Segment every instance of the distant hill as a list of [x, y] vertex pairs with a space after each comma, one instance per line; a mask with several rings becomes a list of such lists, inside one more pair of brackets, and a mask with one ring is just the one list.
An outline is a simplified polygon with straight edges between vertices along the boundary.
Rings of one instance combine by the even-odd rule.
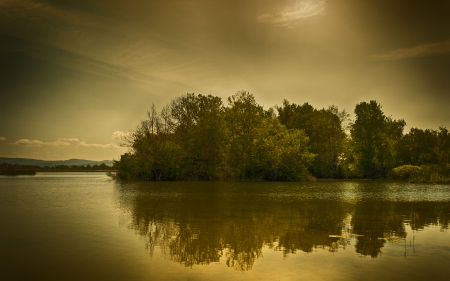
[[114, 161], [109, 160], [97, 161], [81, 159], [58, 160], [44, 160], [24, 158], [16, 158], [0, 157], [0, 164], [5, 163], [9, 164], [32, 165], [43, 167], [46, 166], [50, 167], [58, 165], [66, 165], [70, 166], [75, 165], [95, 165], [95, 164], [99, 165], [103, 163], [108, 166], [112, 166]]

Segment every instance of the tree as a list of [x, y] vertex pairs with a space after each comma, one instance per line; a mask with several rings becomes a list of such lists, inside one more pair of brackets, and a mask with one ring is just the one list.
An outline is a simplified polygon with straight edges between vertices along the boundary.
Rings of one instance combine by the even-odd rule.
[[399, 152], [402, 164], [420, 165], [431, 164], [443, 164], [450, 163], [450, 135], [448, 129], [441, 126], [438, 131], [431, 129], [424, 130], [416, 128], [411, 128], [409, 133], [403, 136], [400, 142], [399, 148]]
[[437, 147], [438, 163], [442, 165], [443, 164], [450, 164], [450, 134], [448, 129], [442, 126], [440, 126], [437, 135]]
[[287, 130], [285, 126], [280, 123], [278, 119], [268, 117], [263, 120], [259, 129], [259, 133], [256, 142], [258, 148], [257, 159], [259, 166], [263, 168], [269, 176], [264, 177], [273, 181], [279, 180], [290, 181], [301, 180], [315, 156], [315, 155], [309, 152], [308, 141], [309, 140], [304, 131], [295, 129]]
[[339, 111], [336, 106], [331, 106], [327, 109], [317, 110], [307, 103], [301, 105], [291, 104], [285, 99], [282, 107], [277, 107], [279, 115], [279, 120], [289, 129], [299, 129], [304, 131], [309, 139], [309, 144], [311, 152], [317, 155], [310, 166], [310, 170], [315, 176], [327, 178], [342, 177], [342, 173], [340, 167], [340, 159], [342, 155], [344, 141], [346, 137], [345, 126], [349, 115], [344, 111]]
[[403, 129], [406, 124], [403, 120], [394, 120], [390, 117], [386, 117], [381, 109], [381, 105], [373, 100], [368, 103], [362, 102], [356, 105], [355, 110], [356, 119], [351, 129], [351, 136], [354, 146], [355, 160], [360, 167], [362, 172], [362, 176], [366, 178], [381, 178], [386, 177], [388, 171], [394, 167], [397, 163], [397, 157], [398, 145], [403, 133]]
[[207, 96], [201, 95], [187, 94], [172, 100], [168, 109], [170, 111], [171, 125], [175, 134], [177, 142], [184, 149], [183, 170], [183, 174], [187, 177], [202, 179], [214, 179], [217, 175], [218, 169], [222, 161], [222, 151], [225, 140], [225, 129], [224, 110], [221, 98], [209, 95]]
[[136, 129], [127, 140], [127, 146], [131, 149], [129, 153], [122, 155], [120, 161], [124, 163], [119, 165], [119, 170], [118, 177], [152, 180], [173, 180], [177, 178], [177, 173], [183, 151], [175, 141], [172, 129], [170, 125], [170, 118], [166, 107], [159, 114], [156, 109], [153, 103], [151, 109], [147, 114], [147, 117]]
[[245, 91], [241, 91], [228, 98], [229, 105], [225, 110], [225, 120], [227, 125], [228, 141], [225, 151], [225, 157], [229, 172], [236, 178], [244, 179], [257, 177], [258, 171], [258, 164], [255, 157], [256, 151], [255, 139], [257, 138], [258, 129], [264, 117], [264, 112], [263, 107], [257, 104], [253, 95]]

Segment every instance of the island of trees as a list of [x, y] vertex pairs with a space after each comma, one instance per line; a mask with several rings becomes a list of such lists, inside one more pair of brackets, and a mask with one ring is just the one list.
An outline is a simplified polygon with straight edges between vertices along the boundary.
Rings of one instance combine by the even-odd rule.
[[425, 182], [450, 182], [450, 135], [448, 129], [441, 126], [438, 130], [411, 128], [410, 133], [404, 134], [405, 120], [397, 120], [385, 115], [380, 104], [373, 100], [357, 104], [354, 110], [355, 120], [350, 120], [348, 114], [334, 106], [318, 109], [307, 103], [299, 105], [284, 100], [281, 106], [265, 109], [256, 102], [253, 95], [245, 91], [241, 91], [228, 98], [228, 106], [224, 105], [221, 98], [209, 95], [187, 94], [174, 99], [158, 112], [153, 104], [145, 119], [123, 141], [128, 150], [115, 164], [117, 171], [113, 176], [118, 179], [129, 180], [253, 180], [286, 181], [312, 180], [317, 178], [332, 179], [354, 178], [377, 179], [389, 178]]

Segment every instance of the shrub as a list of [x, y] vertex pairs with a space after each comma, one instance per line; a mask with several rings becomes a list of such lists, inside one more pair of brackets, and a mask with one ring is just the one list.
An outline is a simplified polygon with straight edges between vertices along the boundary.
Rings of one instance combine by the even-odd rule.
[[450, 164], [445, 163], [440, 165], [432, 164], [424, 165], [420, 166], [406, 165], [400, 166], [393, 169], [388, 173], [388, 178], [396, 180], [405, 180], [410, 182], [421, 183], [450, 183]]
[[418, 166], [410, 165], [405, 165], [394, 168], [388, 174], [388, 178], [396, 180], [409, 180], [416, 177], [421, 174], [422, 170], [422, 168]]
[[450, 164], [446, 163], [438, 165], [435, 164], [433, 165], [422, 165], [421, 168], [421, 172], [417, 174], [410, 178], [411, 183], [412, 182], [433, 183], [450, 183]]

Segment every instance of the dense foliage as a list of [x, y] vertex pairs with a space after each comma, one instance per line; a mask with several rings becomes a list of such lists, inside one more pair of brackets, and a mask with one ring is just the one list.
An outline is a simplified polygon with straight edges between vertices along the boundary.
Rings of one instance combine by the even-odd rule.
[[[149, 180], [252, 180], [293, 181], [317, 178], [363, 178], [376, 179], [390, 177], [398, 179], [411, 179], [409, 172], [420, 170], [422, 177], [429, 170], [425, 165], [434, 165], [434, 170], [443, 171], [439, 177], [445, 181], [447, 168], [450, 164], [450, 134], [444, 126], [437, 131], [412, 128], [409, 134], [402, 133], [406, 124], [404, 120], [395, 120], [384, 115], [381, 105], [375, 101], [358, 103], [355, 108], [355, 121], [351, 121], [348, 114], [334, 106], [318, 110], [306, 102], [302, 105], [292, 104], [284, 100], [281, 106], [266, 110], [256, 102], [253, 95], [242, 90], [228, 98], [228, 105], [224, 105], [220, 97], [188, 94], [175, 98], [159, 112], [152, 106], [145, 119], [124, 140], [123, 145], [130, 149], [116, 163], [117, 172], [114, 176], [120, 179]], [[405, 165], [424, 166], [416, 169]], [[394, 170], [399, 165], [404, 168]]]

